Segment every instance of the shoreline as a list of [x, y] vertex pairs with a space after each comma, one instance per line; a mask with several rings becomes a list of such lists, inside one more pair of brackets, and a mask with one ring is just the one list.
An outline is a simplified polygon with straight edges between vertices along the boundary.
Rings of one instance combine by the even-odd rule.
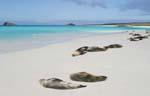
[[[67, 36], [66, 38], [66, 34], [56, 34], [48, 36], [45, 33], [45, 37], [44, 34], [43, 33], [43, 37], [40, 36], [40, 37], [37, 37], [39, 36], [38, 35], [33, 36], [33, 39], [26, 39], [28, 40], [24, 39], [26, 40], [23, 39], [19, 41], [11, 41], [11, 45], [9, 40], [7, 41], [3, 40], [5, 41], [0, 41], [1, 46], [0, 51], [0, 55], [3, 54], [7, 54], [17, 52], [23, 51], [36, 49], [38, 48], [42, 48], [50, 45], [62, 43], [69, 42], [80, 39], [92, 37], [97, 36], [97, 35], [100, 36], [108, 35], [117, 34], [125, 33], [127, 31], [120, 31], [116, 32], [111, 31], [109, 31], [113, 33], [106, 33], [90, 32], [84, 33], [84, 32], [73, 34], [75, 33], [71, 33], [67, 34]], [[55, 39], [61, 38], [63, 39], [52, 41], [48, 40], [50, 39], [46, 40], [45, 38], [46, 35], [46, 38], [55, 38]], [[38, 38], [40, 39], [38, 41]], [[43, 38], [45, 39], [42, 40], [42, 39]], [[35, 41], [34, 39], [35, 37]], [[41, 39], [41, 42], [40, 40]]]
[[[15, 41], [11, 42], [11, 45], [9, 41], [8, 40], [8, 44], [3, 43], [3, 41], [0, 42], [1, 44], [0, 55], [6, 54], [19, 52], [21, 51], [32, 50], [40, 48], [46, 47], [50, 45], [60, 44], [62, 43], [71, 42], [77, 40], [85, 39], [87, 38], [91, 38], [96, 36], [100, 36], [111, 35], [120, 34], [132, 32], [139, 32], [143, 31], [142, 33], [147, 30], [129, 30], [127, 31], [120, 31], [116, 32], [110, 31], [113, 33], [102, 33], [94, 32], [90, 33], [89, 31], [89, 33], [85, 33], [81, 32], [81, 34], [77, 33], [75, 34], [69, 33], [67, 37], [70, 35], [70, 37], [73, 36], [73, 38], [67, 39], [68, 38], [61, 40], [61, 39], [57, 41], [55, 41], [49, 42], [49, 40], [45, 42], [45, 40], [41, 42], [33, 39], [30, 40], [30, 38], [27, 42], [27, 40], [22, 40], [17, 42]], [[65, 37], [65, 34], [59, 34], [61, 36]], [[60, 37], [57, 35], [56, 35], [58, 39]], [[56, 37], [51, 36], [54, 38]], [[48, 35], [47, 37], [49, 37]], [[45, 38], [44, 36], [43, 38]], [[33, 40], [35, 41], [32, 41]], [[7, 48], [9, 49], [6, 49]]]

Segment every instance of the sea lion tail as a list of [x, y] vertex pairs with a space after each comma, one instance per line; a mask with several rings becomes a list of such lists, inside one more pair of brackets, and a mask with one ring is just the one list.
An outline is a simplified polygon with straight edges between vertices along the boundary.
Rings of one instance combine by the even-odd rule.
[[78, 88], [88, 87], [87, 86], [87, 85], [79, 85]]

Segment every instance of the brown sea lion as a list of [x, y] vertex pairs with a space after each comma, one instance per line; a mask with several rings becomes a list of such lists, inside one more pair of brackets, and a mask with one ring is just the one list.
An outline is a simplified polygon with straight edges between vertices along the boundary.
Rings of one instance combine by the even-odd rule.
[[76, 56], [83, 55], [87, 53], [88, 52], [93, 52], [104, 51], [108, 50], [105, 48], [101, 48], [97, 46], [84, 46], [82, 47], [81, 47], [74, 51], [72, 55], [73, 57]]
[[88, 47], [87, 50], [87, 52], [95, 52], [104, 51], [108, 50], [105, 48], [101, 48], [97, 46], [91, 46], [93, 47]]
[[146, 34], [150, 34], [150, 30], [146, 30], [145, 34], [146, 32]]
[[139, 36], [135, 37], [129, 38], [130, 41], [139, 41], [144, 39], [148, 39], [148, 36]]
[[89, 46], [84, 46], [79, 48], [75, 51], [87, 51], [88, 47]]
[[72, 54], [73, 57], [86, 54], [88, 52], [84, 51], [74, 51]]
[[86, 85], [75, 84], [68, 82], [62, 80], [57, 78], [52, 78], [50, 79], [40, 79], [39, 81], [42, 86], [46, 88], [58, 89], [62, 90], [69, 89], [74, 89], [86, 87]]
[[148, 36], [139, 36], [137, 37], [133, 37], [136, 39], [142, 40], [143, 39], [148, 39]]
[[134, 33], [129, 33], [129, 35], [132, 35]]
[[72, 55], [73, 57], [76, 56], [83, 55], [87, 53], [88, 46], [84, 46], [82, 47], [81, 47], [74, 51]]
[[86, 72], [77, 72], [79, 73], [75, 73], [70, 75], [70, 79], [74, 81], [88, 82], [97, 82], [106, 80], [108, 78], [105, 76], [97, 76], [90, 74]]
[[104, 47], [107, 49], [110, 48], [122, 48], [123, 46], [119, 44], [112, 44]]
[[129, 35], [136, 36], [141, 36], [141, 34], [135, 33], [129, 33]]
[[128, 40], [133, 41], [139, 41], [139, 39], [129, 38], [128, 39]]
[[140, 34], [134, 33], [136, 34], [132, 34], [132, 36], [141, 36], [141, 34]]

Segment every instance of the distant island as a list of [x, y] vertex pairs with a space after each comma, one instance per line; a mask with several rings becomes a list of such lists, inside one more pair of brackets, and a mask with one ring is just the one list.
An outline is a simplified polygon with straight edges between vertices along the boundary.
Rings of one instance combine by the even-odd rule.
[[75, 26], [75, 24], [74, 23], [70, 23], [65, 25], [71, 26]]
[[[100, 25], [98, 26], [105, 25], [114, 25], [119, 27], [132, 26], [150, 26], [150, 22], [130, 22], [126, 23], [111, 23], [97, 24], [80, 24], [84, 26], [85, 25]], [[7, 22], [9, 21], [5, 22], [1, 25], [6, 26], [16, 26], [17, 24], [13, 22]], [[72, 23], [69, 23], [64, 25], [68, 26], [76, 26], [76, 24]], [[29, 25], [27, 24], [26, 24], [27, 26]]]
[[150, 26], [150, 22], [131, 22], [127, 23], [113, 23], [99, 24], [87, 24], [90, 25], [116, 25], [121, 27], [122, 26]]
[[5, 22], [4, 21], [3, 26], [15, 26], [17, 24], [10, 22]]

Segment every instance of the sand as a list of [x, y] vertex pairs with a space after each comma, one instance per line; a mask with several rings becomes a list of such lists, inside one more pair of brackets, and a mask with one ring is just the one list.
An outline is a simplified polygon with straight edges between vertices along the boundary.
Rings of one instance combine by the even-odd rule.
[[[127, 33], [117, 33], [119, 34], [103, 35], [99, 35], [75, 40], [62, 43], [54, 44], [40, 48], [30, 50], [20, 51], [12, 53], [2, 54], [0, 56], [0, 96], [150, 96], [150, 74], [149, 76], [150, 70], [150, 55], [149, 51], [150, 47], [150, 39], [145, 39], [141, 41], [135, 42], [128, 41], [127, 38], [132, 37]], [[48, 78], [52, 78], [55, 77], [74, 83], [80, 84], [87, 85], [87, 87], [79, 89], [69, 90], [63, 90], [47, 89], [43, 87], [39, 84], [38, 80], [43, 78], [47, 79]], [[72, 57], [71, 53], [78, 48], [86, 45], [89, 46], [104, 46], [115, 43], [123, 45], [123, 48], [115, 49], [111, 49], [104, 52], [98, 52], [88, 53], [82, 56]], [[71, 73], [81, 72], [84, 71], [96, 75], [104, 75], [108, 77], [106, 81], [94, 83], [88, 83], [71, 81], [69, 77]]]

